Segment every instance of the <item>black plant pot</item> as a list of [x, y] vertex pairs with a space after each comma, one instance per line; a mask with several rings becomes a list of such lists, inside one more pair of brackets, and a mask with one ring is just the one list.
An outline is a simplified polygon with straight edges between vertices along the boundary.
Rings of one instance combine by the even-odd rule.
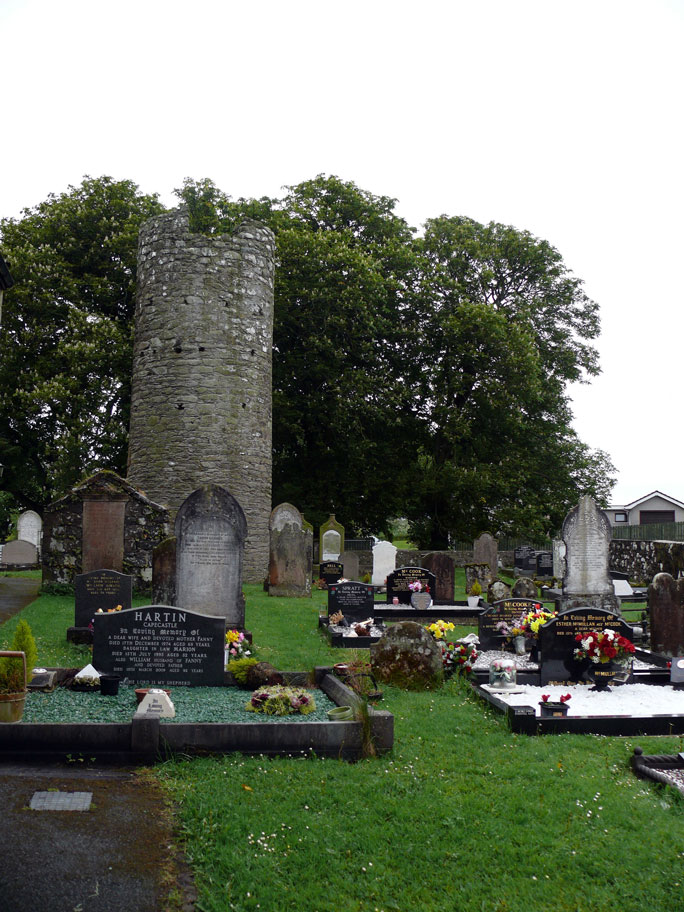
[[563, 717], [567, 716], [568, 710], [568, 704], [558, 702], [542, 701], [539, 703], [542, 717]]
[[101, 675], [100, 680], [100, 691], [102, 695], [108, 695], [113, 696], [118, 694], [120, 680], [118, 676], [112, 675]]

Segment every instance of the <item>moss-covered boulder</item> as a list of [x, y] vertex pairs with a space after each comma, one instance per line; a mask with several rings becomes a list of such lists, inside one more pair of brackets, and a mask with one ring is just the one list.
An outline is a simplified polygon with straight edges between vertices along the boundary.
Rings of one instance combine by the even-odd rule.
[[405, 621], [392, 626], [388, 631], [371, 649], [371, 665], [373, 673], [378, 680], [408, 690], [434, 689], [443, 683], [443, 669], [441, 652], [437, 643], [430, 633], [421, 625], [412, 621]]

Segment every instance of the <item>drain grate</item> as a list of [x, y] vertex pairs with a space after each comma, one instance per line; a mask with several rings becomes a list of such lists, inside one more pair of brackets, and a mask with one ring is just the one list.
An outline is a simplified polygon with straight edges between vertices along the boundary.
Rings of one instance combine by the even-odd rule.
[[30, 809], [40, 811], [89, 811], [93, 792], [36, 791], [32, 797], [30, 804]]

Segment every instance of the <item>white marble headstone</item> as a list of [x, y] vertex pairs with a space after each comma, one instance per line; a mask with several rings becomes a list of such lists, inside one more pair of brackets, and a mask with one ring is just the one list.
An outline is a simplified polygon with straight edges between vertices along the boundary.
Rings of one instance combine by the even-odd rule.
[[39, 514], [32, 510], [28, 510], [20, 514], [17, 520], [17, 538], [21, 540], [30, 542], [38, 549], [40, 548], [42, 533], [42, 520]]
[[385, 541], [380, 541], [372, 548], [373, 558], [372, 585], [380, 586], [384, 586], [388, 575], [396, 570], [396, 560], [397, 548], [391, 542]]

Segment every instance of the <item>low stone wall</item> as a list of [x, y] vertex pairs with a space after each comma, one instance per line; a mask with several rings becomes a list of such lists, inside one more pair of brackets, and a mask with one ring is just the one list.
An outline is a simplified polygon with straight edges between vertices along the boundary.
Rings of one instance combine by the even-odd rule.
[[[404, 566], [422, 566], [422, 560], [427, 554], [434, 553], [443, 553], [447, 554], [454, 559], [455, 566], [462, 568], [474, 561], [474, 553], [472, 550], [464, 551], [451, 551], [437, 552], [426, 550], [397, 550], [396, 563], [397, 568]], [[498, 557], [504, 566], [513, 567], [513, 551], [498, 551]]]
[[632, 581], [649, 584], [657, 573], [665, 572], [677, 579], [684, 570], [684, 542], [656, 541], [630, 541], [613, 539], [610, 544], [610, 569], [627, 573]]

